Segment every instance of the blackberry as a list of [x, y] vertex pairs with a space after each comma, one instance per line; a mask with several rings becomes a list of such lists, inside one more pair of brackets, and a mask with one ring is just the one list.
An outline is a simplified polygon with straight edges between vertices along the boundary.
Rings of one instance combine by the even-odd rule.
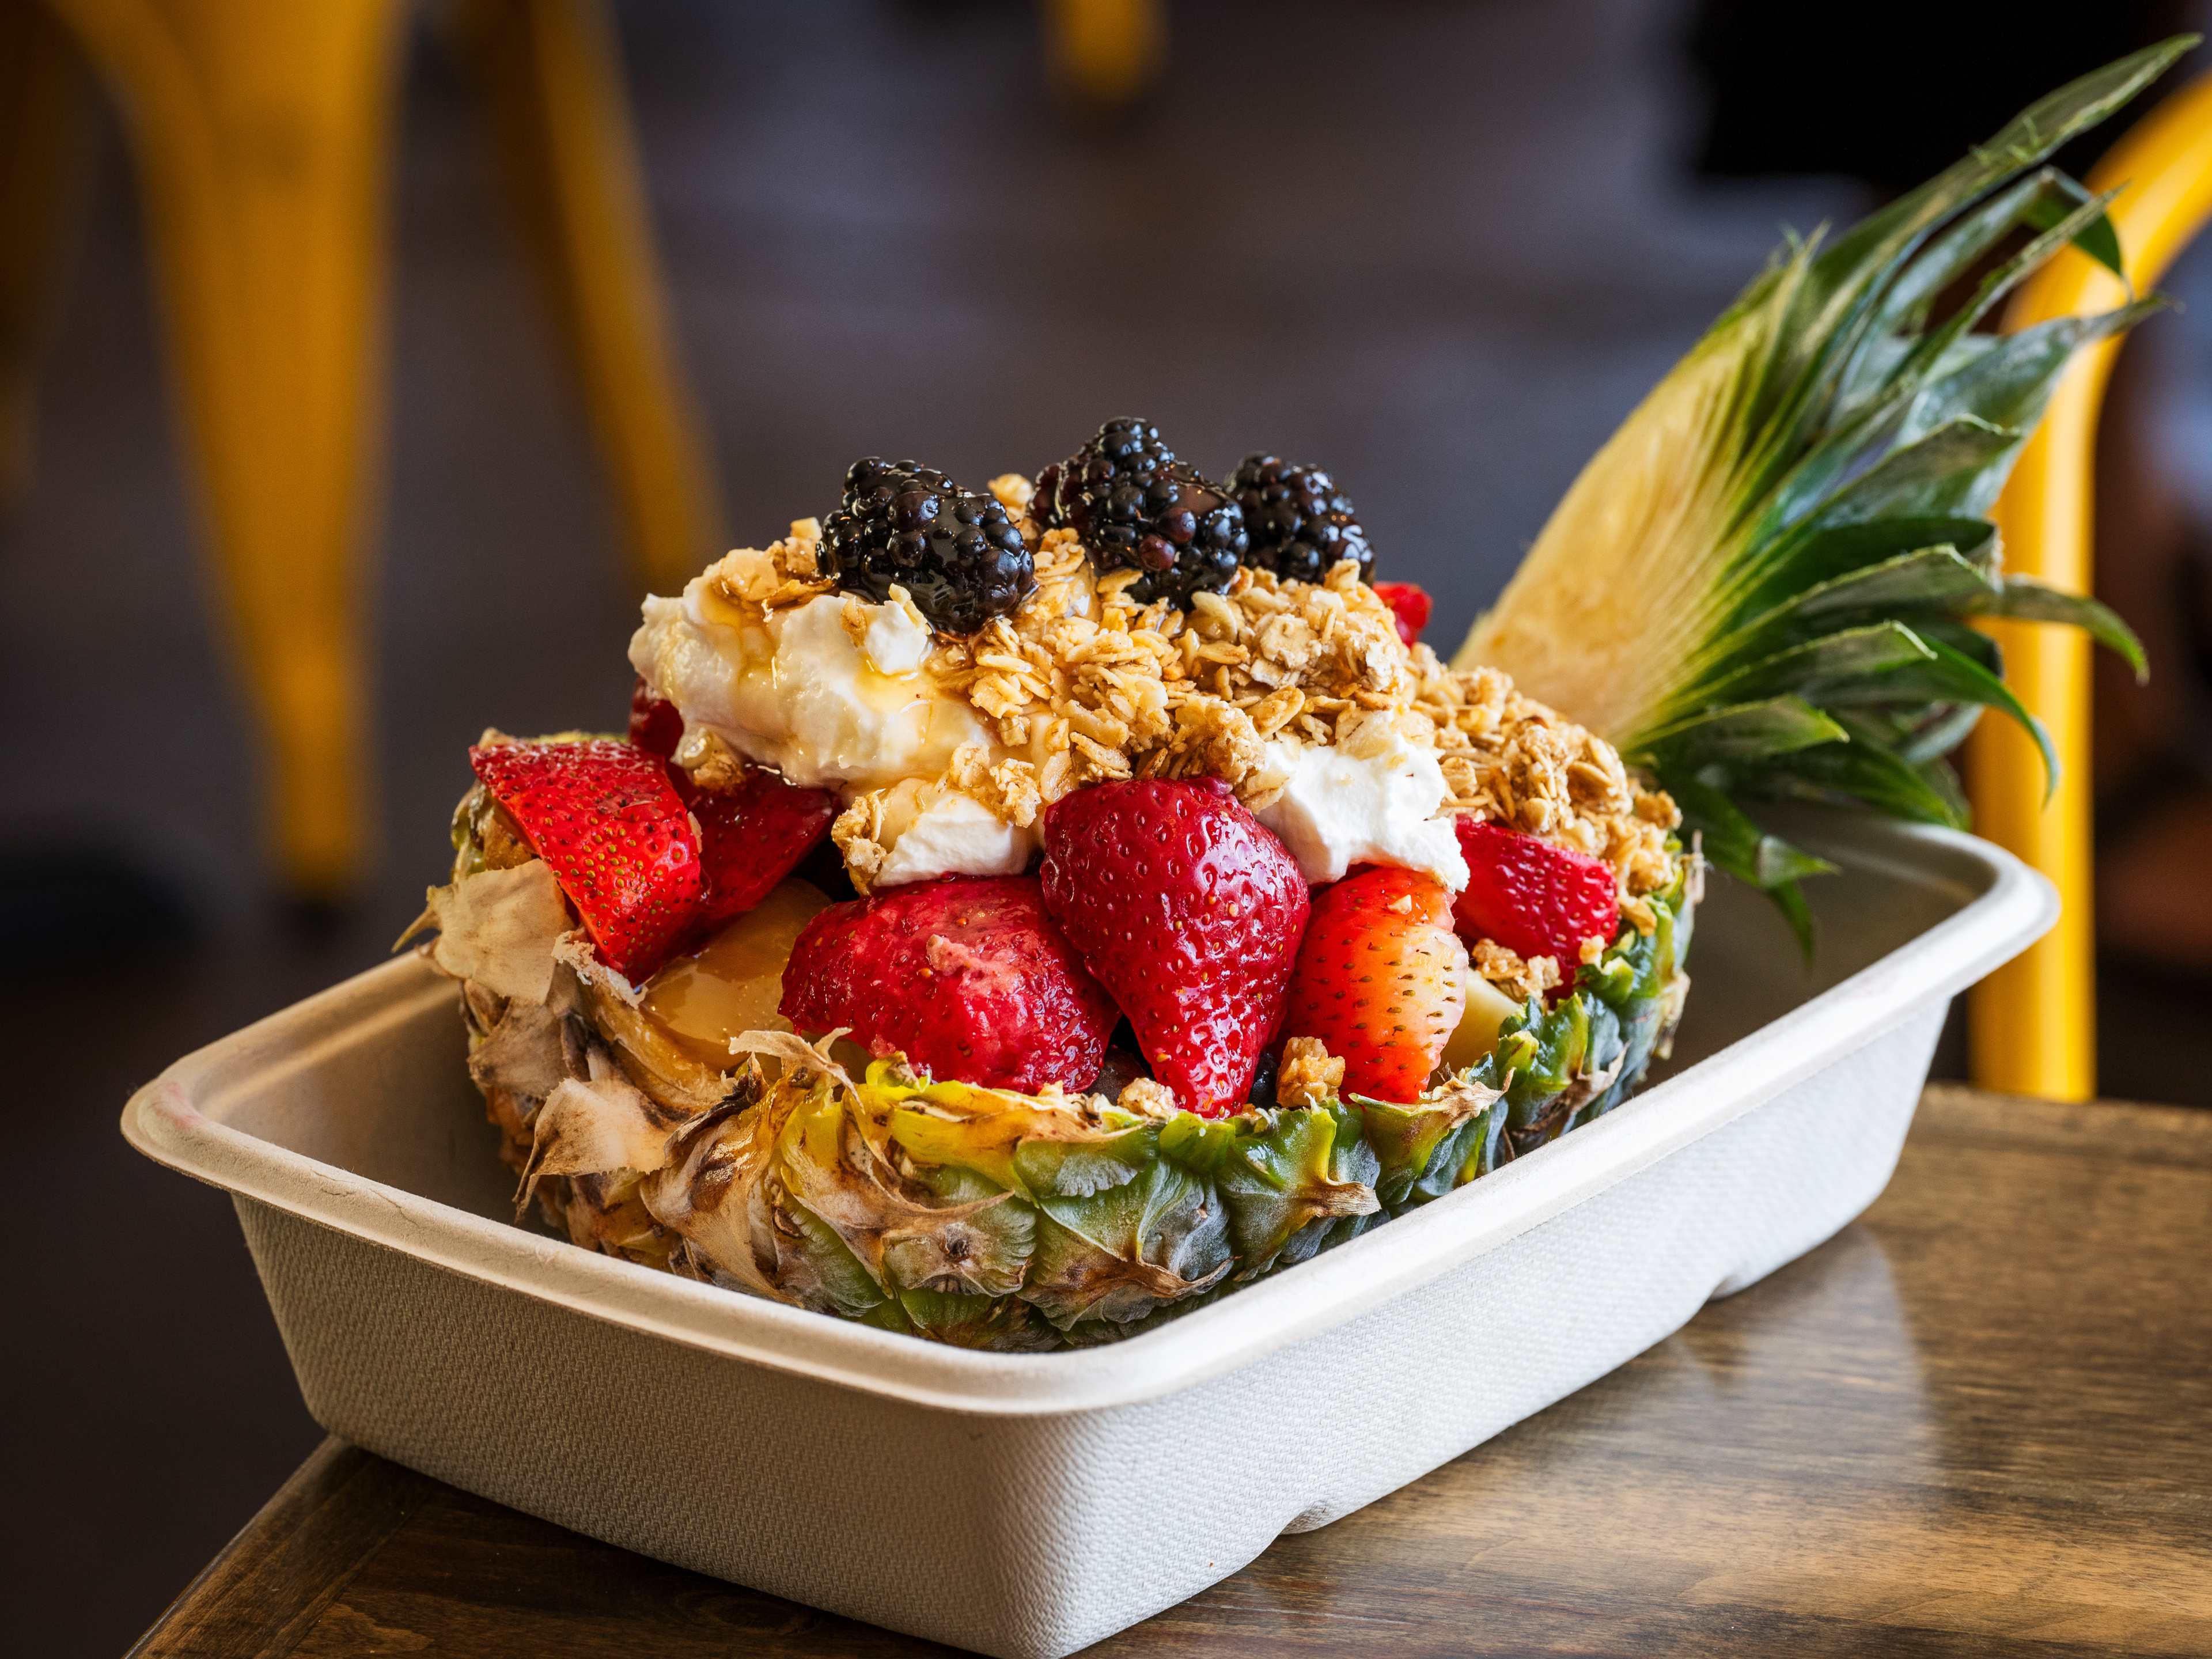
[[1349, 498], [1339, 490], [1330, 474], [1321, 469], [1287, 463], [1273, 455], [1249, 454], [1231, 476], [1230, 486], [1243, 513], [1250, 541], [1249, 561], [1287, 579], [1318, 583], [1341, 559], [1357, 560], [1362, 581], [1370, 577], [1374, 556]]
[[1145, 574], [1127, 590], [1140, 604], [1161, 599], [1186, 609], [1198, 592], [1221, 592], [1229, 586], [1248, 544], [1243, 513], [1226, 491], [1176, 459], [1152, 423], [1137, 416], [1107, 421], [1094, 438], [1068, 460], [1045, 467], [1039, 475], [1033, 512], [1046, 526], [1075, 529], [1100, 569], [1136, 568]]
[[825, 570], [842, 588], [884, 602], [894, 584], [903, 586], [924, 617], [942, 633], [973, 635], [995, 617], [1012, 613], [1036, 586], [1033, 556], [1002, 506], [994, 497], [963, 490], [941, 472], [907, 461], [866, 457], [853, 464], [847, 475], [842, 506], [825, 523], [821, 544]]

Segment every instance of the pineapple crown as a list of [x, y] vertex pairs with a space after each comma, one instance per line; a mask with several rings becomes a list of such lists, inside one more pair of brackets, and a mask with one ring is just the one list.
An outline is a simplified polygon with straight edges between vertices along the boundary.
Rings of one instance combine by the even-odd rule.
[[[1810, 918], [1796, 882], [1832, 866], [1759, 828], [1740, 803], [1777, 797], [1850, 801], [1907, 818], [1964, 828], [1967, 805], [1945, 757], [1986, 708], [2001, 709], [2034, 735], [2052, 782], [2057, 763], [2044, 728], [2005, 686], [1996, 644], [1970, 619], [2002, 616], [2079, 626], [2145, 672], [2141, 645], [2118, 617], [2094, 600], [2002, 572], [1990, 507], [2073, 353], [2122, 331], [2163, 302], [2138, 297], [2100, 315], [2057, 318], [2004, 335], [1978, 329], [2027, 275], [2069, 245], [2124, 278], [2120, 246], [2101, 197], [2044, 162], [2061, 144], [2127, 103], [2196, 41], [2179, 36], [2095, 71], [2041, 100], [1955, 165], [1832, 240], [1793, 238], [1583, 471], [1493, 610], [1478, 621], [1454, 663], [1504, 667], [1528, 691], [1604, 733], [1673, 794], [1714, 862], [1771, 894], [1809, 947]], [[1963, 303], [1942, 303], [1972, 278]]]

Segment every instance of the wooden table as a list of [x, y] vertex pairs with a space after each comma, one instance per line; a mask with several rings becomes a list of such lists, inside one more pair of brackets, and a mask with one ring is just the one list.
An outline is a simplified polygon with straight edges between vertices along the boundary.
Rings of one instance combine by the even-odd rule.
[[[1386, 1499], [1316, 1533], [1284, 1538], [1242, 1574], [1091, 1650], [1096, 1656], [1213, 1654], [1915, 1656], [2212, 1654], [2212, 1113], [2109, 1104], [2072, 1107], [1931, 1089], [1892, 1188], [1862, 1222], [1598, 1383]], [[483, 1501], [333, 1441], [324, 1445], [173, 1606], [135, 1652], [198, 1658], [418, 1653], [485, 1659], [575, 1656], [872, 1656], [949, 1651], [654, 1563]]]

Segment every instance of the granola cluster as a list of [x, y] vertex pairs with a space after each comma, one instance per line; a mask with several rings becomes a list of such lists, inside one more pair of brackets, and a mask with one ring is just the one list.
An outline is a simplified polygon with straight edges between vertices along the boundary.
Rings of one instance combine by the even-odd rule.
[[[1242, 568], [1225, 594], [1199, 593], [1189, 611], [1124, 601], [1133, 573], [1118, 571], [1094, 582], [1079, 542], [1065, 530], [1045, 532], [1036, 551], [1039, 591], [1014, 617], [998, 619], [973, 640], [942, 645], [930, 665], [989, 720], [1006, 750], [1032, 757], [1028, 775], [973, 762], [967, 771], [991, 776], [961, 784], [1019, 823], [1032, 799], [1046, 804], [1082, 783], [1131, 776], [1221, 775], [1255, 811], [1270, 805], [1285, 781], [1270, 740], [1340, 746], [1355, 752], [1397, 732], [1438, 752], [1454, 810], [1474, 812], [1607, 860], [1627, 901], [1639, 901], [1674, 878], [1667, 838], [1680, 820], [1671, 799], [1638, 786], [1608, 743], [1515, 690], [1501, 672], [1449, 671], [1426, 645], [1403, 646], [1390, 611], [1346, 560], [1319, 584], [1282, 580], [1266, 569]], [[1025, 481], [1001, 477], [993, 488], [1014, 512], [1027, 505]], [[1638, 902], [1631, 913], [1647, 927], [1650, 913]]]
[[[1543, 994], [1560, 984], [1564, 977], [1559, 963], [1553, 957], [1543, 956], [1524, 958], [1509, 948], [1488, 939], [1479, 939], [1470, 946], [1470, 964], [1475, 972], [1515, 1001], [1524, 1003], [1532, 996]], [[1585, 940], [1583, 959], [1593, 962], [1601, 953], [1607, 940]]]
[[726, 603], [741, 610], [749, 605], [765, 611], [803, 603], [832, 589], [832, 581], [821, 573], [819, 561], [821, 527], [819, 520], [811, 517], [792, 521], [787, 536], [763, 550], [734, 549], [707, 570], [710, 589]]
[[[1654, 922], [1647, 896], [1668, 884], [1677, 867], [1667, 843], [1680, 817], [1668, 796], [1641, 787], [1605, 740], [1520, 693], [1496, 670], [1451, 671], [1426, 645], [1405, 646], [1390, 610], [1347, 559], [1316, 583], [1282, 579], [1265, 568], [1241, 568], [1224, 593], [1198, 592], [1188, 609], [1132, 599], [1133, 569], [1097, 575], [1074, 531], [1041, 531], [1030, 515], [1030, 482], [1007, 474], [990, 488], [1033, 544], [1037, 588], [1018, 611], [963, 638], [939, 637], [925, 671], [973, 708], [992, 739], [958, 749], [945, 777], [855, 795], [832, 831], [857, 882], [866, 888], [902, 826], [948, 790], [968, 795], [1006, 824], [1030, 830], [1048, 805], [1087, 783], [1134, 777], [1221, 776], [1257, 811], [1282, 793], [1297, 745], [1331, 745], [1354, 756], [1401, 741], [1436, 751], [1449, 793], [1445, 808], [1510, 824], [1606, 860], [1614, 870], [1627, 919], [1647, 932]], [[829, 591], [817, 556], [819, 525], [807, 519], [768, 550], [732, 552], [710, 572], [712, 590], [732, 606], [774, 610]], [[1480, 970], [1519, 995], [1559, 982], [1562, 965], [1492, 949]]]
[[973, 638], [941, 644], [929, 666], [976, 708], [1006, 750], [1031, 759], [1037, 793], [1045, 803], [1088, 782], [1133, 777], [1222, 776], [1255, 811], [1269, 805], [1288, 780], [1270, 741], [1335, 744], [1367, 716], [1409, 711], [1418, 685], [1389, 611], [1346, 561], [1324, 585], [1281, 581], [1266, 570], [1241, 569], [1226, 594], [1198, 593], [1188, 612], [1163, 603], [1137, 605], [1127, 595], [1140, 573], [1122, 569], [1097, 579], [1073, 532], [1044, 532], [1036, 550], [1039, 590], [1014, 617], [997, 618]]
[[1628, 773], [1618, 752], [1606, 740], [1515, 690], [1506, 675], [1486, 666], [1459, 672], [1444, 669], [1425, 645], [1416, 645], [1411, 653], [1424, 668], [1416, 713], [1429, 720], [1450, 796], [1449, 808], [1548, 838], [1608, 862], [1616, 872], [1625, 915], [1647, 933], [1654, 922], [1646, 896], [1669, 885], [1676, 871], [1667, 840], [1680, 821], [1680, 811], [1666, 793], [1645, 788]]

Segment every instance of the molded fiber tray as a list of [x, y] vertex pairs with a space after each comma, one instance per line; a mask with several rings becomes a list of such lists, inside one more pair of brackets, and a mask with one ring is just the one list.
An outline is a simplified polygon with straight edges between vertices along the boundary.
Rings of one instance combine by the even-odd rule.
[[962, 1352], [726, 1291], [594, 1254], [513, 1224], [509, 1185], [467, 1075], [453, 988], [411, 956], [372, 970], [188, 1056], [132, 1097], [123, 1130], [147, 1156], [231, 1192], [311, 1413], [331, 1432], [451, 1483], [604, 1540], [815, 1606], [986, 1653], [1037, 1659], [1076, 1650], [1234, 1573], [1282, 1532], [1318, 1528], [1383, 1495], [1602, 1375], [1683, 1325], [1707, 1299], [1740, 1290], [1828, 1237], [1873, 1201], [1893, 1170], [1950, 996], [2039, 936], [2057, 913], [2049, 885], [1998, 849], [1953, 833], [1826, 817], [1796, 827], [1845, 871], [1811, 884], [1823, 930], [1814, 969], [1760, 896], [1717, 878], [1697, 928], [1692, 995], [1675, 1059], [1655, 1084], [1614, 1113], [1448, 1197], [1167, 1326], [1107, 1348], [1027, 1357]]

